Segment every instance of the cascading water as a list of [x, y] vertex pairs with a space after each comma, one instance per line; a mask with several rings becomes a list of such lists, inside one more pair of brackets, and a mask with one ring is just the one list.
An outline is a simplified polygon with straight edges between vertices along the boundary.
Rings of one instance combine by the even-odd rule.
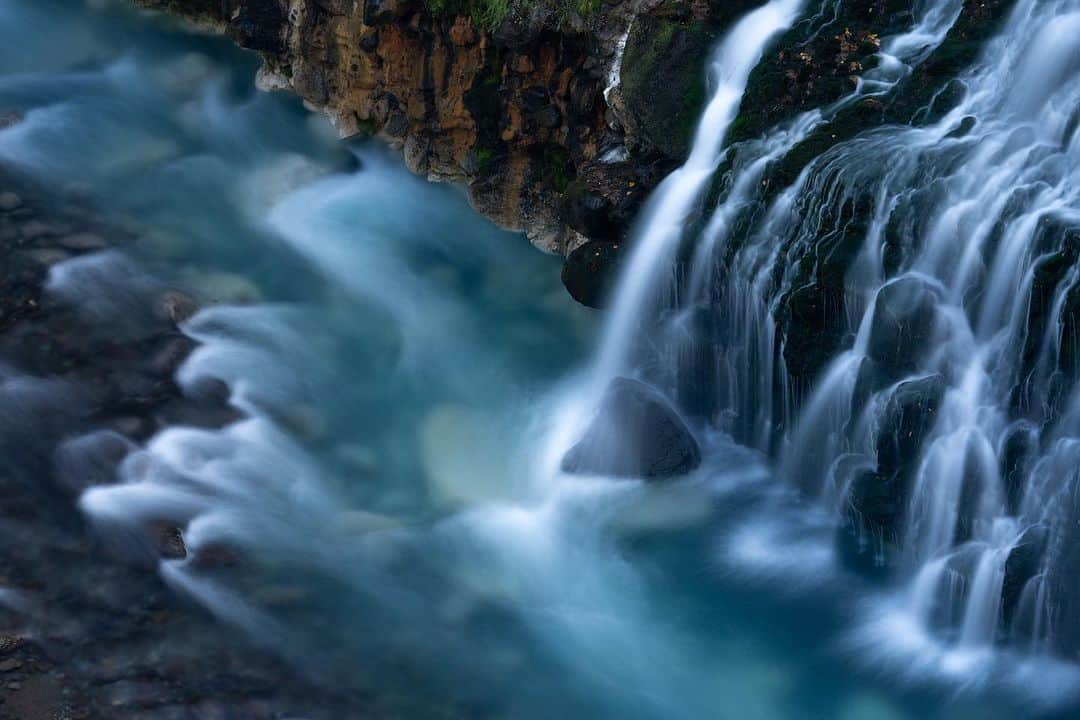
[[771, 37], [794, 22], [802, 0], [773, 0], [737, 23], [721, 43], [709, 63], [709, 81], [712, 86], [712, 95], [706, 105], [686, 162], [666, 178], [654, 194], [643, 212], [633, 254], [618, 285], [599, 360], [599, 375], [607, 380], [625, 370], [626, 355], [634, 332], [640, 321], [639, 312], [661, 292], [660, 285], [686, 227], [720, 161], [724, 137], [737, 111], [749, 76]]
[[[644, 233], [616, 299], [614, 354], [625, 355], [628, 318], [652, 317], [634, 342], [645, 351], [636, 371], [695, 413], [779, 459], [783, 475], [810, 495], [820, 496], [839, 526], [840, 558], [872, 572], [891, 572], [896, 586], [872, 612], [864, 641], [885, 657], [891, 641], [909, 668], [970, 676], [996, 667], [994, 648], [1007, 644], [1023, 654], [1076, 655], [1080, 587], [1076, 586], [1076, 472], [1064, 469], [1075, 450], [1075, 254], [1080, 148], [1076, 111], [1080, 89], [1080, 7], [1074, 2], [1019, 2], [976, 64], [960, 76], [963, 98], [939, 119], [918, 126], [892, 125], [866, 131], [816, 157], [789, 187], [768, 197], [761, 178], [818, 127], [864, 97], [886, 97], [945, 39], [960, 10], [960, 3], [923, 3], [910, 30], [883, 43], [882, 60], [848, 97], [733, 148], [726, 193], [705, 223], [675, 290], [648, 295], [638, 272], [654, 279], [673, 271], [675, 246], [690, 224], [682, 214], [663, 241]], [[819, 324], [839, 339], [838, 355], [815, 374], [788, 367], [830, 339], [822, 336], [795, 350], [792, 334], [775, 331], [785, 312], [797, 323]], [[924, 636], [914, 656], [903, 653], [905, 636]], [[650, 301], [666, 307], [675, 296], [674, 311], [644, 313]], [[677, 207], [690, 208], [699, 196], [696, 183]]]
[[[883, 39], [877, 62], [844, 97], [725, 149], [751, 74], [779, 32], [824, 33], [837, 2], [772, 0], [733, 25], [709, 62], [711, 94], [687, 163], [661, 186], [646, 211], [594, 364], [550, 390], [592, 328], [555, 284], [553, 268], [518, 239], [478, 221], [459, 198], [408, 175], [396, 161], [369, 146], [348, 153], [277, 98], [242, 94], [208, 41], [151, 29], [122, 14], [96, 15], [50, 2], [0, 3], [0, 22], [39, 29], [19, 41], [63, 48], [55, 54], [0, 48], [0, 101], [25, 107], [24, 122], [0, 131], [0, 158], [54, 187], [77, 175], [113, 192], [100, 203], [152, 226], [142, 249], [89, 254], [52, 268], [49, 301], [74, 308], [101, 332], [137, 337], [144, 297], [176, 284], [209, 301], [182, 329], [199, 344], [175, 377], [188, 397], [227, 395], [235, 410], [213, 429], [172, 421], [141, 446], [125, 441], [116, 483], [97, 451], [118, 435], [100, 428], [58, 444], [57, 463], [96, 478], [79, 505], [118, 553], [146, 557], [147, 527], [176, 528], [187, 557], [153, 558], [166, 583], [358, 708], [385, 696], [388, 715], [401, 717], [808, 718], [1020, 717], [1032, 709], [982, 683], [1000, 676], [1055, 708], [1068, 708], [1078, 678], [1044, 657], [1067, 655], [1077, 620], [1075, 513], [1080, 426], [1070, 381], [1076, 360], [1076, 212], [1078, 12], [1075, 1], [1022, 0], [982, 59], [959, 78], [967, 90], [956, 109], [921, 125], [887, 125], [835, 144], [779, 188], [774, 169], [859, 102], [889, 98], [945, 40], [964, 2], [916, 2], [907, 28]], [[560, 472], [559, 463], [608, 383], [621, 374], [644, 380], [678, 409], [702, 444], [702, 467], [681, 482], [647, 483]], [[0, 365], [0, 454], [83, 405], [71, 383], [23, 375]], [[779, 320], [824, 287], [827, 301], [795, 320], [833, 323], [828, 335], [841, 338], [815, 377], [793, 367], [813, 354], [777, 329]], [[903, 673], [866, 673], [847, 656], [852, 647], [864, 657], [903, 662]], [[893, 577], [874, 587], [840, 570], [838, 558]], [[882, 487], [904, 487], [903, 503], [872, 505]], [[956, 680], [945, 689], [905, 681], [944, 674]], [[868, 619], [848, 638], [846, 616], [865, 610]], [[842, 272], [819, 249], [844, 246]], [[983, 691], [957, 700], [953, 688], [965, 683]]]

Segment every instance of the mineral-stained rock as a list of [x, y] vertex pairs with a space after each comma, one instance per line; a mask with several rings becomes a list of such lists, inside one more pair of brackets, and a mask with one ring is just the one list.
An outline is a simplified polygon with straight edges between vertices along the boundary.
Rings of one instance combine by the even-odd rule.
[[622, 255], [621, 244], [601, 241], [589, 241], [571, 253], [563, 267], [562, 276], [563, 283], [573, 298], [582, 304], [591, 307], [601, 307], [606, 301], [614, 285]]
[[609, 386], [596, 417], [581, 440], [563, 457], [562, 466], [566, 472], [636, 478], [661, 479], [686, 474], [698, 467], [701, 461], [699, 447], [692, 433], [676, 412], [659, 392], [642, 382], [626, 378], [618, 378]]
[[[658, 157], [670, 166], [681, 159], [705, 94], [703, 59], [723, 28], [754, 3], [668, 1], [579, 3], [562, 0], [421, 2], [412, 0], [138, 0], [141, 5], [177, 13], [224, 32], [241, 45], [262, 54], [261, 86], [297, 92], [310, 107], [325, 111], [343, 135], [377, 135], [402, 151], [409, 169], [432, 178], [465, 182], [474, 207], [501, 225], [525, 230], [533, 242], [549, 251], [567, 254], [579, 244], [582, 221], [590, 239], [621, 239], [641, 199], [664, 175], [655, 171]], [[564, 200], [587, 167], [585, 204], [604, 204], [598, 217], [581, 217], [582, 204]], [[614, 147], [632, 151], [622, 162], [600, 161]], [[621, 73], [613, 71], [626, 49]], [[629, 90], [625, 104], [619, 87]]]

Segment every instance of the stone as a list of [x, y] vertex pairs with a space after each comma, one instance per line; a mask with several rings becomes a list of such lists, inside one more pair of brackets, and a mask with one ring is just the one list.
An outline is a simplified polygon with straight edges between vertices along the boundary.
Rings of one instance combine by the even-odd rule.
[[0, 661], [0, 673], [8, 673], [20, 668], [24, 665], [21, 660], [14, 658], [11, 658]]
[[11, 127], [20, 123], [24, 120], [24, 115], [20, 112], [16, 110], [6, 110], [4, 111], [0, 111], [0, 130], [1, 130]]
[[54, 460], [54, 475], [58, 485], [73, 495], [78, 495], [90, 487], [108, 484], [116, 482], [119, 466], [127, 455], [135, 449], [135, 445], [124, 436], [110, 430], [98, 430], [91, 433], [65, 441], [56, 450]]
[[564, 264], [561, 275], [562, 281], [567, 290], [576, 301], [588, 307], [599, 308], [603, 307], [616, 282], [622, 258], [622, 244], [602, 241], [589, 241], [580, 246], [570, 254]]
[[72, 255], [64, 250], [57, 248], [34, 248], [36, 249], [26, 250], [23, 254], [33, 263], [43, 267], [48, 268], [66, 261], [70, 259]]
[[919, 361], [932, 345], [936, 322], [936, 308], [939, 301], [937, 292], [924, 280], [915, 276], [905, 276], [887, 284], [878, 292], [873, 313], [867, 353], [880, 373], [874, 386], [881, 387], [917, 371]]
[[569, 473], [611, 476], [629, 478], [660, 479], [684, 475], [697, 468], [701, 462], [701, 453], [694, 435], [661, 393], [642, 382], [627, 378], [616, 378], [607, 390], [596, 416], [579, 442], [563, 457], [562, 470]]
[[22, 206], [23, 202], [20, 196], [13, 192], [8, 191], [0, 193], [0, 211], [8, 212], [16, 209]]
[[81, 232], [61, 237], [56, 241], [56, 245], [66, 249], [81, 252], [88, 252], [104, 250], [109, 247], [109, 243], [103, 238], [96, 234], [88, 232]]
[[1001, 609], [1002, 620], [1006, 627], [1011, 624], [1019, 605], [1024, 589], [1029, 581], [1040, 572], [1044, 555], [1047, 549], [1048, 535], [1047, 528], [1040, 526], [1034, 526], [1025, 530], [1009, 553], [1006, 559], [1002, 586]]
[[176, 325], [182, 324], [192, 317], [198, 310], [198, 305], [196, 301], [186, 294], [176, 290], [168, 290], [157, 299], [156, 314], [160, 317], [169, 321]]
[[945, 380], [943, 376], [937, 374], [900, 383], [894, 391], [887, 405], [879, 428], [876, 444], [879, 475], [896, 476], [909, 474], [919, 459], [919, 449], [937, 420], [937, 412], [945, 391]]
[[165, 523], [156, 523], [151, 526], [150, 531], [154, 546], [159, 556], [165, 559], [180, 560], [186, 558], [188, 554], [181, 530], [175, 526]]
[[20, 233], [23, 238], [27, 240], [35, 240], [57, 234], [58, 228], [48, 223], [37, 220], [32, 220], [22, 225], [20, 229]]
[[192, 352], [196, 345], [195, 341], [183, 335], [178, 335], [165, 341], [151, 356], [145, 368], [150, 373], [159, 377], [173, 377], [175, 373]]

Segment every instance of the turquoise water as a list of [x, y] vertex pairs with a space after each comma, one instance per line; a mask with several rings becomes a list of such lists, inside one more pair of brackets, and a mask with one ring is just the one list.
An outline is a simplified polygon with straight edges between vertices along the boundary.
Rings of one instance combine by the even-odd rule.
[[598, 318], [573, 303], [558, 283], [559, 262], [473, 214], [458, 188], [429, 184], [408, 174], [397, 157], [373, 143], [338, 141], [323, 118], [307, 114], [293, 98], [256, 93], [251, 83], [257, 63], [222, 40], [189, 34], [162, 19], [115, 7], [94, 11], [74, 2], [7, 0], [0, 7], [0, 107], [18, 108], [26, 120], [0, 132], [0, 156], [60, 193], [88, 193], [103, 211], [140, 233], [136, 247], [79, 259], [53, 271], [53, 294], [92, 313], [102, 332], [124, 332], [152, 295], [169, 286], [198, 297], [204, 308], [183, 329], [203, 343], [177, 377], [192, 394], [219, 378], [248, 418], [219, 431], [170, 428], [125, 463], [118, 484], [85, 494], [81, 507], [103, 535], [165, 515], [181, 526], [190, 551], [226, 546], [242, 560], [225, 568], [163, 560], [159, 571], [171, 586], [217, 615], [224, 631], [280, 654], [321, 683], [399, 698], [402, 717], [824, 718], [1023, 717], [1070, 689], [1071, 678], [1032, 688], [971, 684], [970, 677], [932, 677], [882, 662], [850, 628], [868, 613], [881, 612], [888, 594], [848, 577], [832, 565], [830, 524], [773, 479], [762, 458], [719, 435], [709, 439], [712, 462], [689, 480], [665, 488], [558, 475], [546, 453], [557, 417], [594, 347]]

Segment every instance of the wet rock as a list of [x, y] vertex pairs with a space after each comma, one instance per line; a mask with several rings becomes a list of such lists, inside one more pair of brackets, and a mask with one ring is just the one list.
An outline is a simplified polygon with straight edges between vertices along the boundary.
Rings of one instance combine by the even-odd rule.
[[167, 687], [155, 683], [131, 680], [122, 680], [104, 686], [104, 700], [107, 705], [116, 708], [146, 707], [165, 704], [171, 701], [172, 694]]
[[285, 49], [284, 34], [287, 23], [287, 18], [278, 0], [246, 0], [238, 9], [229, 22], [226, 31], [229, 37], [243, 47], [260, 52], [279, 53]]
[[1023, 484], [1030, 463], [1038, 448], [1038, 428], [1029, 423], [1021, 423], [1008, 432], [1002, 446], [1000, 456], [1000, 472], [1003, 479], [1006, 493], [1006, 506], [1009, 514], [1016, 514], [1019, 510], [1025, 488]]
[[23, 202], [21, 197], [16, 193], [8, 191], [0, 193], [0, 211], [9, 212], [22, 206]]
[[56, 240], [55, 243], [59, 247], [79, 252], [90, 252], [103, 250], [109, 247], [109, 243], [99, 235], [89, 232], [82, 232], [64, 236]]
[[50, 223], [37, 220], [33, 220], [23, 224], [20, 228], [20, 235], [26, 240], [31, 241], [55, 235], [64, 229]]
[[917, 467], [922, 443], [933, 428], [945, 389], [944, 378], [938, 374], [902, 383], [895, 388], [880, 421], [876, 443], [877, 453], [877, 468], [865, 470], [856, 475], [850, 487], [845, 510], [836, 536], [837, 552], [844, 564], [862, 573], [874, 576], [884, 576], [894, 568], [899, 556], [905, 513], [910, 500], [912, 476]]
[[689, 473], [701, 464], [700, 448], [690, 430], [662, 394], [642, 382], [626, 378], [617, 378], [608, 388], [598, 412], [581, 441], [563, 457], [562, 467], [565, 472], [635, 478], [662, 479]]
[[600, 241], [589, 241], [571, 253], [564, 264], [561, 275], [563, 284], [574, 299], [585, 306], [596, 308], [603, 307], [615, 285], [622, 258], [622, 244]]
[[884, 286], [877, 295], [868, 345], [867, 353], [878, 371], [878, 377], [874, 387], [881, 387], [917, 371], [919, 361], [932, 345], [935, 329], [936, 307], [938, 303], [938, 294], [925, 280], [912, 276], [906, 276]]
[[160, 377], [172, 377], [196, 346], [196, 342], [188, 337], [179, 335], [168, 339], [155, 350], [146, 366], [148, 372]]
[[944, 377], [936, 374], [922, 378], [901, 383], [894, 391], [887, 405], [880, 425], [876, 443], [878, 472], [885, 476], [896, 477], [909, 476], [919, 458], [919, 449], [936, 422], [937, 415], [946, 387]]
[[832, 358], [847, 335], [847, 329], [844, 314], [844, 292], [841, 286], [815, 281], [793, 290], [781, 301], [782, 313], [780, 322], [784, 337], [783, 355], [788, 373], [796, 380], [797, 389], [803, 390], [809, 387]]
[[872, 471], [865, 471], [856, 476], [849, 491], [848, 502], [837, 531], [836, 542], [838, 556], [845, 566], [864, 574], [872, 576], [885, 576], [895, 564], [899, 539], [899, 528], [906, 506], [904, 493], [897, 478], [884, 476]]
[[159, 556], [166, 559], [180, 560], [186, 558], [188, 554], [181, 530], [175, 526], [163, 523], [156, 523], [150, 527], [151, 537], [155, 548]]
[[1028, 582], [1041, 571], [1043, 559], [1047, 546], [1048, 534], [1046, 528], [1041, 526], [1034, 526], [1026, 529], [1010, 552], [1005, 563], [1001, 602], [1002, 620], [1007, 628], [1011, 624], [1020, 602], [1023, 591]]
[[16, 110], [5, 110], [0, 112], [0, 131], [18, 124], [24, 120], [24, 115], [20, 112]]
[[58, 248], [37, 248], [24, 251], [23, 254], [29, 261], [43, 268], [48, 268], [66, 261], [73, 257], [70, 253]]
[[116, 482], [118, 469], [122, 461], [136, 446], [125, 437], [115, 432], [107, 430], [100, 430], [89, 434], [69, 440], [60, 445], [55, 454], [55, 475], [58, 485], [74, 495], [78, 495], [87, 488]]
[[706, 82], [704, 61], [717, 37], [717, 29], [710, 24], [690, 18], [674, 17], [657, 14], [639, 17], [634, 23], [626, 43], [621, 72], [621, 92], [628, 112], [634, 117], [643, 138], [670, 158], [681, 160], [687, 153], [693, 131], [705, 101]]

